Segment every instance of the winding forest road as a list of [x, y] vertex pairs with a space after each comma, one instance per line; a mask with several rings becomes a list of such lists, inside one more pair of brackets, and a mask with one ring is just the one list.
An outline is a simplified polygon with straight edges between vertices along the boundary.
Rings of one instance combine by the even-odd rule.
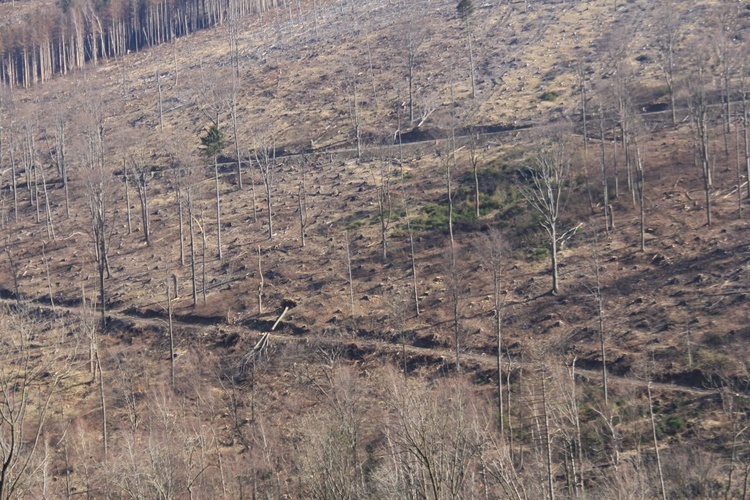
[[[291, 343], [323, 347], [338, 348], [345, 356], [352, 357], [373, 355], [379, 357], [401, 358], [405, 352], [407, 359], [423, 359], [422, 364], [439, 366], [455, 363], [455, 351], [442, 347], [419, 347], [408, 344], [404, 345], [377, 339], [357, 337], [326, 336], [310, 332], [301, 335], [282, 332], [286, 326], [293, 323], [281, 322], [279, 331], [265, 332], [260, 329], [242, 325], [221, 324], [209, 321], [192, 321], [173, 315], [173, 326], [178, 338], [193, 332], [195, 338], [204, 343], [208, 340], [213, 344], [220, 344], [219, 338], [205, 336], [205, 329], [220, 325], [223, 334], [237, 334], [241, 338], [246, 339], [247, 351], [251, 351], [252, 347], [263, 334], [268, 333], [268, 343], [286, 344]], [[681, 385], [672, 383], [655, 382], [608, 373], [607, 379], [609, 384], [637, 388], [645, 390], [649, 383], [654, 391], [689, 394], [695, 396], [715, 396], [722, 393], [721, 389]], [[109, 310], [107, 314], [108, 321], [142, 328], [147, 327], [167, 331], [168, 325], [167, 318], [134, 314], [121, 310]], [[462, 365], [466, 373], [488, 370], [495, 371], [497, 366], [497, 357], [463, 351], [461, 355]], [[38, 301], [23, 303], [27, 307], [37, 311], [44, 310], [55, 315], [63, 311], [72, 315], [80, 315], [83, 311], [82, 306], [52, 306]], [[575, 367], [575, 375], [581, 379], [601, 384], [602, 374], [600, 370]], [[65, 346], [57, 343], [48, 345], [34, 344], [31, 349], [57, 349]], [[265, 325], [268, 331], [274, 320], [266, 318], [253, 320], [258, 324]], [[2, 298], [0, 303], [10, 308], [17, 307], [16, 300]], [[513, 357], [512, 369], [530, 365]], [[7, 354], [0, 354], [0, 362], [9, 359]], [[90, 312], [97, 321], [100, 315], [95, 311]], [[503, 364], [506, 369], [509, 361], [504, 356]], [[77, 340], [69, 340], [70, 345], [79, 344]]]

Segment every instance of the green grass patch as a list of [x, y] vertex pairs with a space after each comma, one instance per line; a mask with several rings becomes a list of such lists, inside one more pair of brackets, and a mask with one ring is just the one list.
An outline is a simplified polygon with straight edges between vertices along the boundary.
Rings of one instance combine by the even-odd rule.
[[657, 432], [663, 436], [674, 436], [678, 434], [686, 429], [686, 422], [684, 418], [678, 415], [671, 415], [660, 422], [657, 426]]

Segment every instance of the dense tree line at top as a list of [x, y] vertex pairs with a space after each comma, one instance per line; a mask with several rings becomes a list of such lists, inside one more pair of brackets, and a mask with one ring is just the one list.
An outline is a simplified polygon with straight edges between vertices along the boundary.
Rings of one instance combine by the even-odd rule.
[[0, 32], [0, 77], [6, 85], [27, 87], [47, 80], [56, 74], [65, 74], [90, 61], [95, 63], [102, 59], [118, 56], [149, 46], [157, 45], [178, 37], [232, 20], [247, 14], [261, 12], [276, 5], [277, 0], [58, 0], [55, 10], [42, 5], [19, 22], [6, 25]]

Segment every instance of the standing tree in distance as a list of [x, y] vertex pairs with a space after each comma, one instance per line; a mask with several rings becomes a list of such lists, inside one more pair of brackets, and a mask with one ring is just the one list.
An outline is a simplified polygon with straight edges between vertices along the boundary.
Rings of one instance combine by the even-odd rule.
[[218, 167], [218, 158], [226, 144], [225, 138], [223, 133], [218, 126], [214, 124], [208, 128], [206, 134], [201, 139], [201, 146], [205, 157], [210, 160], [213, 159], [214, 170], [216, 201], [217, 235], [217, 250], [219, 259], [223, 259], [221, 237], [221, 220], [220, 197]]
[[528, 204], [540, 215], [540, 223], [547, 234], [550, 248], [552, 283], [551, 294], [558, 294], [560, 290], [558, 268], [558, 252], [559, 244], [568, 236], [571, 231], [560, 233], [560, 216], [566, 205], [568, 191], [567, 185], [570, 174], [570, 159], [563, 140], [559, 140], [538, 153], [531, 164], [522, 168], [520, 172], [520, 179], [517, 184], [519, 191]]
[[456, 8], [459, 16], [463, 24], [467, 39], [467, 48], [469, 53], [471, 89], [471, 98], [476, 99], [476, 83], [473, 46], [473, 35], [472, 31], [471, 18], [474, 11], [474, 6], [472, 0], [460, 0]]

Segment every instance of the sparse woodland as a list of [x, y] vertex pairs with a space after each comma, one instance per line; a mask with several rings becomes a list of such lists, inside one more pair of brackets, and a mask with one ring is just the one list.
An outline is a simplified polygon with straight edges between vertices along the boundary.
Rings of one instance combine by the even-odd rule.
[[0, 500], [22, 498], [487, 498], [750, 498], [750, 7], [737, 2], [423, 0], [94, 2], [29, 0], [0, 5]]

